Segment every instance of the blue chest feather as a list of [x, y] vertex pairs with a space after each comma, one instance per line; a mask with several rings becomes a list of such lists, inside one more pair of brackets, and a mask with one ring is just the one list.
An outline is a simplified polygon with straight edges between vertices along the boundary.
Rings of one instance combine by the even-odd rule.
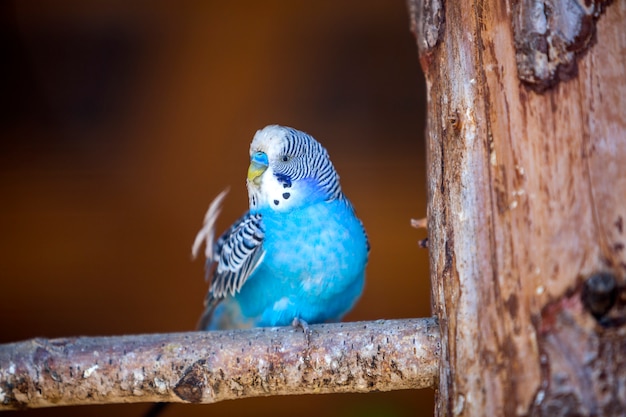
[[260, 211], [265, 232], [263, 247], [265, 254], [238, 294], [233, 297], [227, 297], [216, 309], [213, 324], [217, 327], [232, 326], [233, 322], [239, 327], [289, 325], [296, 316], [310, 323], [316, 323], [339, 320], [354, 304], [362, 292], [368, 253], [367, 239], [363, 228], [346, 199], [329, 201], [322, 201], [284, 213], [275, 212], [269, 209]]

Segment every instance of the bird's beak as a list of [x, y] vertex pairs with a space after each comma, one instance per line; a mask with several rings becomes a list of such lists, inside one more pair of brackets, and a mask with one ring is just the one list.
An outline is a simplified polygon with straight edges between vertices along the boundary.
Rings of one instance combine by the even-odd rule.
[[268, 160], [267, 155], [263, 152], [255, 152], [251, 157], [251, 162], [248, 169], [248, 174], [247, 176], [248, 180], [258, 184], [261, 175], [267, 170], [268, 166]]

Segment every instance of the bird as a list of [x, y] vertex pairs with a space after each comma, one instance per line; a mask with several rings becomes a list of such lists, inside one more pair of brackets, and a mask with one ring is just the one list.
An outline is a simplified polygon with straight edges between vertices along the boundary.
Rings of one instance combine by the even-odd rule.
[[[308, 344], [310, 340], [309, 324], [337, 322], [355, 305], [363, 291], [370, 246], [367, 234], [351, 203], [342, 191], [337, 173], [325, 148], [309, 134], [289, 127], [270, 125], [256, 132], [250, 146], [250, 161], [246, 181], [250, 208], [215, 241], [216, 224], [227, 189], [219, 193], [211, 203], [205, 215], [203, 224], [192, 245], [192, 257], [197, 257], [203, 244], [205, 248], [207, 279], [210, 283], [204, 304], [204, 310], [197, 326], [199, 330], [231, 330], [273, 326], [295, 326], [303, 328]], [[154, 403], [143, 417], [158, 417], [169, 403]]]
[[206, 261], [206, 278], [210, 283], [198, 329], [203, 330], [243, 329], [293, 325], [309, 330], [307, 325], [340, 321], [354, 306], [363, 292], [370, 246], [367, 234], [351, 203], [342, 190], [337, 173], [325, 148], [309, 134], [290, 127], [271, 125], [257, 131], [250, 145], [250, 159], [246, 183], [250, 208], [215, 241], [215, 227], [227, 189], [220, 193], [211, 203], [192, 246], [192, 256], [197, 257], [204, 242]]

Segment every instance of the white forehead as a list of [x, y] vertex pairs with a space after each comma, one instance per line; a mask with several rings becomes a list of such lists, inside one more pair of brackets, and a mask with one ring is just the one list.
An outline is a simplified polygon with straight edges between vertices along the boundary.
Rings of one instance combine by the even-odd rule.
[[284, 146], [287, 139], [288, 130], [281, 126], [275, 125], [271, 125], [257, 131], [251, 143], [250, 150], [251, 154], [258, 151], [264, 152], [269, 155], [274, 155], [279, 154], [281, 150]]

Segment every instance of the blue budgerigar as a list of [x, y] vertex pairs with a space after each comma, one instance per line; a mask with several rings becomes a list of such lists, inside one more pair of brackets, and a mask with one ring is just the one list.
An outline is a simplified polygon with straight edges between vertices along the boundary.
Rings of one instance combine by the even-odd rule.
[[325, 149], [310, 135], [289, 127], [272, 125], [256, 132], [250, 147], [250, 162], [247, 179], [250, 209], [214, 242], [214, 226], [226, 191], [217, 196], [207, 212], [204, 225], [197, 236], [192, 249], [195, 256], [202, 242], [206, 242], [207, 269], [210, 286], [205, 302], [205, 310], [200, 323], [201, 330], [228, 329], [330, 322], [338, 321], [352, 308], [363, 291], [369, 244], [363, 225], [357, 217], [351, 204], [342, 191], [338, 176]]

